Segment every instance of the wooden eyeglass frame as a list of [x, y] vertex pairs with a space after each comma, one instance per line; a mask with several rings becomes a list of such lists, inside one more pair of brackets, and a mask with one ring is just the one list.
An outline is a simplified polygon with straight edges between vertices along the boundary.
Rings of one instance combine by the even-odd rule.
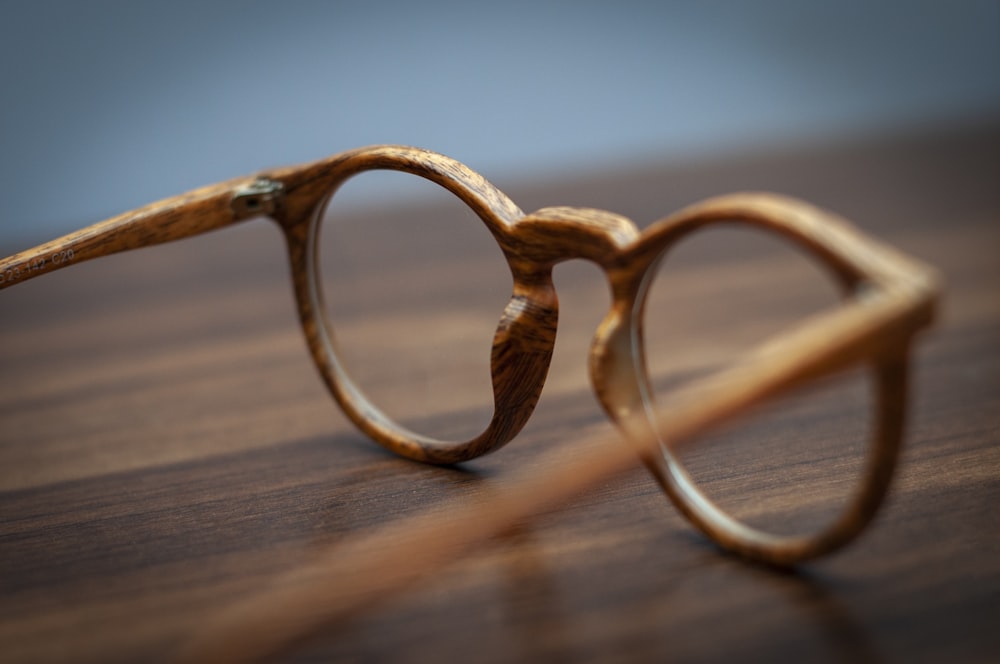
[[[579, 258], [597, 263], [609, 278], [613, 302], [592, 343], [589, 362], [592, 384], [605, 412], [618, 424], [675, 505], [695, 525], [723, 547], [750, 558], [785, 566], [832, 551], [854, 538], [871, 521], [889, 486], [902, 438], [906, 396], [906, 369], [911, 337], [931, 322], [939, 289], [935, 271], [858, 233], [845, 221], [798, 200], [771, 194], [735, 194], [707, 200], [656, 222], [641, 232], [628, 218], [600, 210], [552, 206], [527, 215], [483, 177], [454, 160], [426, 150], [401, 146], [374, 146], [349, 151], [309, 164], [279, 169], [203, 188], [131, 211], [0, 261], [0, 289], [81, 261], [192, 236], [260, 215], [278, 222], [287, 241], [296, 301], [308, 347], [325, 383], [350, 420], [376, 441], [406, 458], [448, 465], [474, 458], [507, 444], [527, 422], [539, 398], [555, 343], [559, 307], [551, 271], [558, 262]], [[773, 232], [792, 241], [829, 270], [850, 297], [842, 307], [819, 315], [757, 349], [733, 369], [685, 396], [674, 408], [686, 408], [695, 429], [676, 433], [681, 438], [721, 417], [805, 381], [862, 361], [870, 364], [875, 376], [877, 412], [872, 449], [858, 491], [841, 517], [817, 535], [803, 538], [773, 536], [740, 524], [717, 508], [692, 482], [670, 449], [677, 423], [656, 410], [645, 369], [642, 326], [648, 288], [658, 262], [676, 242], [695, 230], [717, 223], [741, 223]], [[317, 255], [319, 234], [326, 204], [342, 183], [356, 174], [379, 169], [402, 171], [428, 179], [455, 194], [482, 220], [501, 248], [513, 275], [514, 290], [497, 327], [490, 354], [495, 414], [482, 434], [463, 443], [437, 440], [406, 430], [382, 413], [352, 380], [340, 359], [325, 312]], [[671, 431], [671, 440], [662, 440], [658, 431]]]

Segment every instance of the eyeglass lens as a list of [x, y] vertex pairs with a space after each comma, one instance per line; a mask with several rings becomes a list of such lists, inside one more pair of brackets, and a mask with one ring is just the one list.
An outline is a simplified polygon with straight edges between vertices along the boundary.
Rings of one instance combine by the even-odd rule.
[[467, 440], [484, 431], [493, 413], [493, 393], [490, 372], [490, 351], [496, 326], [513, 289], [510, 271], [498, 246], [481, 220], [455, 195], [420, 177], [394, 171], [367, 171], [346, 181], [326, 204], [320, 234], [320, 267], [329, 328], [336, 341], [339, 355], [356, 385], [392, 420], [421, 435], [446, 440]]
[[[835, 307], [841, 296], [833, 279], [782, 237], [747, 227], [724, 225], [699, 230], [679, 241], [660, 262], [648, 296], [644, 316], [647, 372], [658, 407], [670, 408], [672, 392], [690, 380], [722, 369], [764, 342], [795, 326], [812, 314]], [[860, 480], [871, 433], [873, 396], [868, 368], [860, 366], [843, 375], [832, 376], [787, 397], [768, 402], [732, 424], [671, 451], [704, 495], [739, 522], [778, 536], [813, 536], [840, 516]], [[827, 426], [817, 426], [816, 417], [836, 419]]]

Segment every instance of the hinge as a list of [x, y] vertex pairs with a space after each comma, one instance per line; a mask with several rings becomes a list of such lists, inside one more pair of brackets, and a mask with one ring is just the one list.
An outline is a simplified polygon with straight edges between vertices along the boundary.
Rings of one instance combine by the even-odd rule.
[[235, 192], [231, 202], [231, 208], [236, 219], [244, 219], [256, 216], [273, 214], [279, 207], [282, 201], [284, 193], [284, 187], [281, 182], [264, 177], [260, 177]]

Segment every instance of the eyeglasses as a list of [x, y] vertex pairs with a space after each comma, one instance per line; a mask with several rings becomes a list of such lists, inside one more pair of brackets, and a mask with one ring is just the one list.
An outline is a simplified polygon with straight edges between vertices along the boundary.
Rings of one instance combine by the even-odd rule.
[[[691, 522], [721, 546], [751, 559], [786, 566], [833, 551], [855, 538], [871, 520], [888, 490], [903, 435], [908, 355], [913, 335], [931, 322], [939, 288], [934, 271], [860, 234], [843, 220], [800, 201], [769, 194], [735, 194], [709, 200], [662, 219], [640, 232], [630, 220], [610, 212], [554, 206], [527, 215], [484, 178], [454, 160], [425, 150], [396, 146], [376, 146], [346, 152], [320, 161], [206, 187], [129, 212], [0, 261], [0, 289], [93, 258], [188, 237], [263, 215], [279, 223], [287, 242], [296, 302], [309, 350], [323, 380], [348, 417], [371, 438], [406, 458], [437, 464], [456, 464], [495, 450], [513, 439], [529, 419], [541, 393], [555, 344], [557, 305], [551, 270], [559, 262], [579, 258], [598, 264], [609, 280], [613, 301], [593, 340], [588, 361], [593, 388], [606, 414], [617, 424], [672, 501]], [[346, 179], [371, 170], [395, 170], [428, 179], [455, 195], [482, 220], [502, 251], [513, 278], [513, 291], [493, 337], [491, 357], [494, 414], [483, 432], [467, 441], [449, 442], [415, 433], [387, 416], [349, 374], [327, 316], [319, 260], [319, 239], [326, 205]], [[693, 480], [675, 453], [674, 443], [723, 417], [810, 380], [858, 364], [869, 364], [874, 375], [876, 412], [872, 442], [855, 494], [841, 515], [814, 535], [792, 537], [769, 534], [742, 523], [716, 506]], [[836, 309], [816, 315], [752, 352], [729, 370], [687, 392], [665, 412], [657, 406], [645, 357], [644, 316], [654, 270], [672, 246], [697, 229], [724, 223], [745, 225], [785, 237], [827, 269], [850, 297]]]

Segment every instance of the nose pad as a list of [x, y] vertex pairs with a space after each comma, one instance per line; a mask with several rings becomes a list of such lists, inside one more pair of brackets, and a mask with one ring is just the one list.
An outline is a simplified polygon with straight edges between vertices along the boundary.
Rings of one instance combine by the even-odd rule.
[[491, 354], [491, 367], [494, 395], [494, 414], [490, 426], [476, 445], [478, 454], [493, 450], [509, 441], [526, 423], [535, 408], [545, 382], [554, 348], [558, 319], [558, 299], [549, 279], [535, 284], [518, 288], [506, 307], [495, 334]]
[[606, 413], [617, 424], [621, 424], [635, 417], [645, 415], [645, 411], [653, 407], [645, 377], [643, 351], [639, 328], [634, 326], [630, 312], [620, 307], [613, 307], [599, 327], [592, 343], [589, 358], [590, 378], [595, 392]]
[[655, 404], [645, 371], [644, 353], [641, 336], [641, 328], [635, 326], [629, 310], [615, 306], [605, 318], [594, 337], [590, 352], [589, 365], [592, 384], [599, 401], [608, 416], [622, 432], [626, 443], [632, 446], [644, 464], [658, 482], [664, 482], [658, 461], [660, 439], [656, 428]]

